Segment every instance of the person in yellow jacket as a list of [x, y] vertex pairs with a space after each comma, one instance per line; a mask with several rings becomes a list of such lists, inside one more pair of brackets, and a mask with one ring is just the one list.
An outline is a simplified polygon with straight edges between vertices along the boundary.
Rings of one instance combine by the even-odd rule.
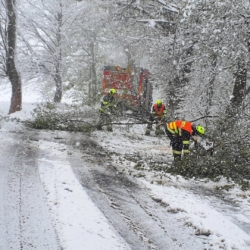
[[110, 123], [112, 122], [111, 115], [111, 114], [113, 111], [115, 99], [116, 89], [112, 88], [111, 87], [108, 94], [104, 96], [101, 103], [101, 107], [99, 109], [99, 121], [97, 125], [97, 129], [102, 131], [102, 127], [104, 124], [107, 125], [107, 130], [111, 132], [112, 132], [112, 126]]
[[166, 127], [165, 131], [169, 138], [171, 142], [172, 147], [172, 151], [174, 158], [175, 161], [181, 160], [182, 152], [183, 150], [183, 155], [184, 157], [188, 155], [189, 153], [189, 148], [191, 136], [196, 143], [198, 138], [197, 136], [203, 136], [205, 133], [205, 129], [204, 127], [199, 125], [195, 126], [192, 122], [181, 120], [177, 120], [167, 124]]

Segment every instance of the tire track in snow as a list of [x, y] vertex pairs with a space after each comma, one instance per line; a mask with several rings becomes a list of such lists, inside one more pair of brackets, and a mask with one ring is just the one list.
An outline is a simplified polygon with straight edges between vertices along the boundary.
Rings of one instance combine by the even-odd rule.
[[[130, 244], [132, 249], [138, 250], [153, 249], [179, 250], [183, 249], [202, 250], [208, 243], [206, 240], [196, 237], [193, 228], [190, 228], [182, 223], [177, 221], [174, 214], [166, 213], [161, 204], [155, 202], [152, 198], [148, 196], [147, 192], [136, 184], [136, 180], [124, 174], [118, 172], [112, 164], [112, 160], [104, 154], [98, 154], [100, 149], [89, 148], [84, 153], [76, 153], [74, 149], [70, 149], [71, 159], [71, 163], [81, 183], [86, 189], [90, 196], [113, 224], [114, 226], [126, 240]], [[82, 162], [79, 166], [80, 158]]]
[[102, 249], [107, 250], [130, 249], [129, 247], [117, 233], [106, 218], [89, 197], [78, 181], [75, 177], [70, 165], [65, 145], [52, 142], [41, 141], [39, 142], [40, 154], [39, 165], [40, 175], [47, 194], [47, 199], [56, 230], [58, 234], [61, 246], [64, 249], [70, 249], [79, 250], [86, 249], [91, 250]]
[[[43, 187], [40, 181], [36, 159], [37, 155], [36, 154], [37, 148], [32, 146], [26, 133], [25, 137], [21, 132], [17, 133], [5, 133], [4, 138], [1, 138], [1, 142], [4, 143], [1, 149], [1, 184], [0, 197], [2, 197], [0, 207], [1, 215], [1, 234], [0, 239], [4, 238], [4, 240], [0, 240], [0, 249], [23, 249], [27, 250], [32, 249], [39, 249], [43, 250], [52, 249], [59, 249], [55, 232], [51, 222], [49, 211], [44, 199], [45, 196]], [[29, 133], [31, 134], [35, 135], [35, 133]]]

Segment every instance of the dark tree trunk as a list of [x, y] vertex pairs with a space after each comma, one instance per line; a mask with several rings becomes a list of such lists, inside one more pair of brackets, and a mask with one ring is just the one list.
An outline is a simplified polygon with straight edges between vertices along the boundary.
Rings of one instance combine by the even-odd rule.
[[233, 94], [233, 97], [230, 102], [226, 109], [225, 116], [225, 120], [221, 122], [219, 128], [217, 128], [221, 131], [221, 135], [224, 132], [229, 130], [229, 133], [233, 130], [235, 126], [236, 126], [238, 130], [238, 124], [237, 122], [240, 117], [238, 114], [242, 113], [243, 103], [246, 93], [246, 85], [247, 71], [246, 66], [244, 61], [238, 61], [238, 66], [237, 70], [235, 74], [234, 86], [232, 96]]
[[169, 86], [168, 94], [169, 92], [168, 105], [168, 115], [169, 119], [174, 120], [175, 120], [175, 111], [178, 104], [178, 101], [176, 87], [176, 82], [180, 83], [179, 82], [179, 78], [177, 77], [174, 78], [174, 79], [168, 82], [168, 88]]
[[241, 105], [244, 99], [246, 87], [246, 83], [247, 71], [246, 66], [244, 62], [239, 62], [238, 65], [238, 69], [235, 75], [236, 75], [234, 83], [233, 96], [233, 97], [231, 100], [231, 106], [233, 106], [233, 108], [239, 108]]
[[90, 44], [91, 63], [90, 76], [91, 80], [90, 78], [89, 95], [90, 97], [95, 96], [97, 93], [97, 75], [96, 70], [95, 53], [95, 44], [96, 38], [94, 34], [92, 39], [93, 39]]
[[[168, 103], [170, 111], [169, 114], [172, 120], [173, 119], [179, 119], [184, 116], [182, 116], [180, 111], [182, 108], [182, 103], [185, 98], [186, 92], [182, 90], [187, 86], [188, 86], [190, 79], [189, 75], [191, 71], [193, 61], [189, 62], [187, 62], [181, 66], [180, 70], [178, 70], [178, 71], [173, 79], [174, 80], [169, 81], [169, 92], [170, 90], [169, 97], [169, 103]], [[182, 60], [185, 61], [185, 59], [192, 57], [193, 53], [193, 47], [191, 46], [184, 52], [182, 56]]]
[[57, 14], [57, 31], [56, 36], [57, 48], [57, 52], [55, 56], [56, 57], [55, 68], [55, 74], [54, 78], [56, 85], [56, 89], [54, 97], [54, 102], [59, 103], [61, 102], [62, 96], [62, 74], [61, 76], [62, 68], [62, 36], [61, 32], [62, 24], [62, 16], [63, 18], [62, 9], [62, 4], [60, 1], [60, 10]]
[[6, 0], [6, 4], [8, 20], [7, 33], [7, 45], [6, 66], [6, 72], [12, 85], [12, 93], [10, 109], [9, 110], [9, 114], [14, 112], [19, 111], [22, 109], [22, 97], [21, 78], [19, 73], [17, 70], [15, 62], [16, 54], [15, 56], [16, 48], [16, 23], [15, 0]]
[[[206, 105], [205, 111], [205, 115], [207, 116], [209, 115], [209, 111], [212, 105], [212, 101], [214, 93], [214, 84], [216, 76], [217, 57], [215, 54], [214, 56], [211, 65], [211, 74], [209, 80], [207, 89], [206, 94], [206, 100], [204, 100], [204, 102]], [[208, 119], [205, 119], [205, 124], [208, 125]]]
[[54, 102], [59, 103], [61, 102], [62, 96], [62, 81], [60, 73], [60, 69], [59, 71], [58, 66], [56, 70], [56, 75], [54, 79], [55, 79], [56, 85], [56, 89], [54, 97]]
[[246, 91], [246, 85], [247, 73], [247, 69], [244, 61], [239, 61], [238, 64], [238, 68], [236, 73], [235, 74], [235, 78], [233, 91], [232, 96], [233, 96], [231, 100], [230, 105], [227, 109], [227, 116], [235, 116], [239, 110], [240, 109], [242, 108], [242, 104], [245, 97]]

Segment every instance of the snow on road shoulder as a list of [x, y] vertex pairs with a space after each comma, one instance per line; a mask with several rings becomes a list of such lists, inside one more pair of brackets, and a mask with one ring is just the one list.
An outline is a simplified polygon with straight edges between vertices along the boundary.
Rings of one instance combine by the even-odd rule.
[[[246, 226], [244, 231], [238, 226], [241, 224], [250, 225], [250, 206], [249, 191], [243, 191], [236, 187], [224, 193], [225, 197], [232, 201], [231, 207], [225, 207], [226, 203], [220, 206], [220, 202], [216, 197], [211, 197], [211, 200], [206, 196], [194, 194], [188, 187], [202, 186], [208, 190], [215, 190], [216, 187], [222, 186], [228, 184], [224, 179], [219, 182], [207, 182], [192, 180], [187, 181], [179, 176], [175, 177], [163, 171], [155, 171], [147, 167], [137, 170], [133, 167], [137, 164], [126, 160], [127, 158], [120, 160], [122, 155], [138, 153], [143, 156], [145, 166], [147, 166], [148, 160], [154, 157], [165, 162], [171, 157], [171, 149], [167, 138], [146, 137], [143, 134], [142, 126], [138, 132], [132, 129], [128, 135], [123, 132], [123, 136], [116, 131], [110, 136], [102, 132], [98, 132], [98, 137], [101, 145], [111, 152], [114, 151], [121, 154], [118, 156], [114, 155], [115, 166], [120, 170], [126, 169], [136, 177], [139, 182], [148, 189], [153, 199], [161, 202], [166, 205], [166, 212], [175, 213], [177, 218], [183, 221], [183, 224], [193, 226], [196, 230], [196, 234], [209, 240], [213, 250], [222, 249], [230, 249], [245, 250], [250, 249], [250, 236], [248, 233], [248, 226]], [[137, 175], [135, 173], [144, 171]], [[217, 201], [219, 204], [213, 204]]]
[[39, 159], [39, 170], [42, 183], [43, 182], [47, 195], [47, 199], [55, 226], [61, 245], [62, 249], [79, 250], [85, 249], [92, 250], [101, 249], [106, 250], [131, 249], [115, 231], [104, 215], [91, 200], [76, 178], [67, 159], [67, 154], [65, 145], [51, 142], [39, 141], [39, 147], [42, 152]]
[[167, 205], [167, 210], [179, 213], [179, 218], [182, 219], [185, 224], [190, 225], [196, 228], [196, 235], [205, 235], [209, 236], [214, 247], [213, 249], [221, 248], [226, 249], [235, 249], [246, 250], [250, 248], [250, 236], [247, 234], [231, 221], [230, 217], [226, 217], [217, 211], [206, 202], [206, 197], [199, 199], [190, 192], [186, 190], [174, 187], [167, 187], [151, 184], [149, 182], [141, 180], [151, 193], [152, 197], [159, 200]]

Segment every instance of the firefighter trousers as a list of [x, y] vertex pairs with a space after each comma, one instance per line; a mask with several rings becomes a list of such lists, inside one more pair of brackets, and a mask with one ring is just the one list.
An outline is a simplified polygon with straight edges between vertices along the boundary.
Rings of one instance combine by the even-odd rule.
[[101, 130], [103, 125], [106, 125], [108, 130], [108, 131], [112, 131], [112, 126], [111, 124], [112, 120], [110, 114], [107, 114], [101, 111], [98, 112], [100, 112], [99, 115], [99, 120], [97, 125], [97, 129], [100, 130]]
[[174, 133], [174, 134], [169, 131], [166, 128], [166, 133], [168, 136], [171, 142], [173, 157], [174, 155], [174, 160], [181, 160], [182, 152], [183, 150], [183, 156], [185, 156], [189, 154], [189, 150], [190, 138], [191, 137], [190, 133], [184, 130], [182, 130], [180, 134]]

